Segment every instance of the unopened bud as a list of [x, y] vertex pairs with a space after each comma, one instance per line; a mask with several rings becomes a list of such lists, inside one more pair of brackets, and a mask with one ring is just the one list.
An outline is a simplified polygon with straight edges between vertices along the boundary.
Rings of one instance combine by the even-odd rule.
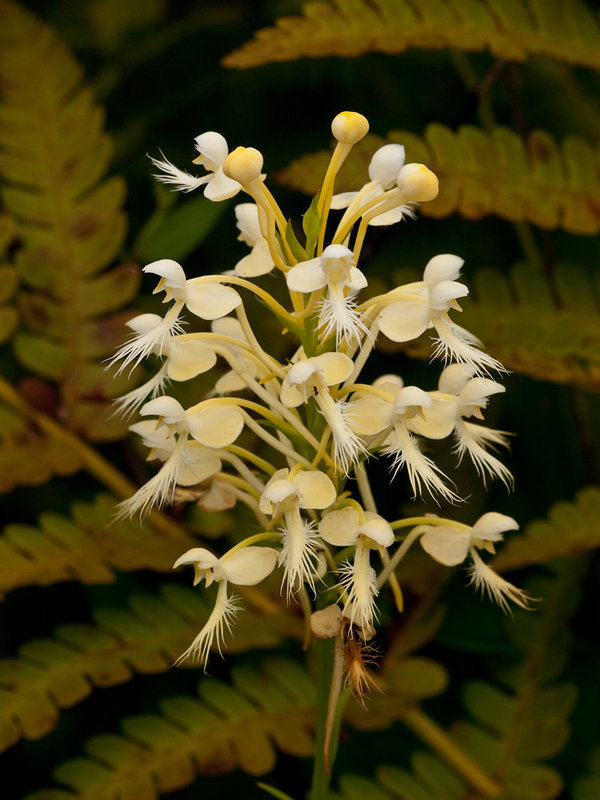
[[424, 202], [434, 199], [438, 195], [439, 189], [439, 184], [437, 176], [423, 164], [411, 163], [402, 167], [399, 172], [397, 182], [399, 187], [403, 192], [407, 201]]
[[352, 145], [361, 140], [369, 132], [369, 122], [361, 113], [345, 111], [338, 114], [334, 119], [331, 126], [332, 133], [339, 142]]
[[251, 147], [247, 148], [239, 146], [229, 154], [223, 163], [223, 171], [226, 176], [245, 186], [261, 176], [264, 160], [262, 154], [256, 149]]
[[322, 639], [332, 638], [338, 635], [341, 629], [342, 617], [342, 613], [337, 604], [333, 604], [323, 609], [315, 612], [311, 615], [310, 620], [311, 630], [316, 637]]

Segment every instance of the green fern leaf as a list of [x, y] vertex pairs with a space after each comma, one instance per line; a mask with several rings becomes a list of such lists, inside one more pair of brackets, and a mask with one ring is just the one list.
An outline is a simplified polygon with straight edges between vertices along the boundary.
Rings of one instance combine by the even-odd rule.
[[6, 304], [15, 293], [18, 285], [18, 274], [14, 266], [2, 263], [9, 247], [14, 240], [16, 231], [14, 221], [9, 215], [0, 213], [0, 345], [9, 340], [13, 334], [18, 324], [18, 313], [16, 309]]
[[[547, 229], [559, 227], [576, 234], [596, 234], [600, 229], [600, 207], [597, 201], [600, 191], [600, 150], [579, 137], [568, 137], [559, 146], [547, 132], [533, 131], [525, 141], [508, 128], [496, 127], [489, 133], [472, 126], [462, 126], [455, 132], [442, 125], [434, 123], [428, 126], [422, 139], [408, 132], [392, 131], [385, 140], [376, 136], [368, 136], [355, 147], [341, 170], [336, 191], [358, 190], [367, 180], [367, 167], [373, 152], [387, 142], [403, 143], [406, 148], [407, 160], [427, 164], [440, 178], [440, 193], [436, 199], [421, 206], [420, 214], [439, 218], [458, 212], [471, 220], [493, 214], [514, 222], [524, 220]], [[294, 188], [313, 195], [319, 189], [330, 155], [324, 151], [297, 159], [277, 175], [280, 181]]]
[[[199, 699], [181, 696], [168, 698], [161, 703], [162, 717], [146, 715], [124, 719], [122, 725], [125, 736], [95, 736], [86, 745], [87, 757], [66, 762], [55, 770], [55, 779], [70, 788], [71, 792], [49, 789], [33, 793], [27, 800], [95, 800], [99, 797], [108, 800], [127, 797], [143, 800], [156, 798], [156, 790], [167, 792], [188, 785], [199, 774], [213, 775], [228, 772], [238, 767], [252, 775], [262, 775], [273, 768], [276, 756], [274, 745], [280, 750], [298, 757], [312, 754], [316, 696], [313, 681], [300, 665], [283, 659], [269, 659], [258, 668], [247, 666], [235, 667], [232, 671], [232, 686], [213, 679], [203, 679], [199, 685]], [[423, 680], [415, 697], [409, 688], [393, 689], [391, 678], [387, 701], [398, 715], [414, 705], [418, 696], [433, 693], [431, 687], [425, 691]], [[428, 661], [420, 658], [417, 664], [408, 667], [396, 664], [389, 667], [388, 674], [396, 673], [396, 686], [406, 677], [424, 667], [433, 675]], [[370, 729], [385, 728], [390, 724], [392, 714], [376, 712]]]
[[508, 571], [534, 564], [543, 564], [558, 558], [567, 558], [585, 553], [600, 546], [600, 488], [588, 487], [578, 493], [574, 502], [561, 501], [552, 506], [546, 519], [531, 522], [520, 536], [511, 538], [504, 546], [493, 562], [494, 568], [500, 571]]
[[[125, 191], [122, 179], [114, 177], [102, 182], [111, 154], [111, 144], [102, 130], [102, 114], [89, 91], [81, 86], [81, 69], [70, 52], [50, 29], [10, 0], [0, 0], [0, 12], [3, 22], [0, 32], [0, 145], [3, 151], [0, 160], [1, 194], [5, 210], [16, 221], [20, 245], [15, 261], [22, 284], [20, 300], [24, 330], [15, 337], [15, 353], [26, 368], [60, 385], [61, 412], [68, 426], [94, 440], [110, 440], [122, 437], [126, 429], [125, 421], [110, 418], [110, 399], [123, 389], [95, 363], [109, 355], [123, 339], [123, 316], [115, 313], [135, 297], [139, 284], [139, 270], [132, 264], [123, 265], [110, 272], [105, 271], [123, 244], [126, 223], [122, 210]], [[0, 328], [4, 329], [10, 321], [0, 318]]]
[[279, 18], [275, 27], [259, 30], [254, 39], [226, 57], [223, 62], [226, 66], [240, 68], [307, 57], [341, 56], [350, 57], [370, 52], [397, 53], [416, 47], [427, 49], [453, 48], [468, 51], [488, 50], [499, 59], [522, 61], [532, 54], [549, 55], [571, 63], [600, 69], [600, 31], [597, 18], [581, 0], [540, 0], [527, 4], [502, 0], [432, 0], [415, 5], [408, 0], [333, 0], [333, 2], [308, 2], [303, 7], [301, 16]]
[[82, 465], [79, 455], [54, 438], [38, 430], [23, 417], [0, 402], [0, 493], [9, 492], [17, 486], [32, 486], [44, 484], [54, 475], [67, 476], [76, 473]]
[[52, 512], [40, 515], [38, 527], [19, 524], [6, 525], [0, 540], [0, 595], [21, 586], [46, 585], [75, 578], [85, 584], [105, 584], [114, 581], [114, 570], [126, 571], [149, 569], [165, 572], [171, 570], [173, 562], [185, 549], [193, 546], [197, 542], [183, 533], [180, 538], [168, 537], [154, 530], [149, 523], [143, 527], [134, 520], [121, 520], [110, 523], [114, 516], [115, 499], [102, 495], [92, 504], [79, 503], [73, 506], [71, 519]]
[[[60, 711], [84, 700], [95, 687], [106, 687], [130, 681], [136, 672], [144, 674], [166, 672], [208, 619], [211, 610], [210, 605], [198, 591], [175, 585], [163, 585], [159, 596], [137, 595], [132, 598], [128, 610], [100, 609], [93, 614], [97, 625], [63, 625], [55, 631], [55, 638], [29, 642], [20, 648], [20, 658], [0, 660], [0, 750], [6, 749], [21, 738], [38, 739], [53, 729], [59, 720]], [[243, 624], [237, 627], [234, 636], [228, 636], [222, 649], [224, 653], [237, 653], [253, 649], [274, 648], [285, 638], [302, 639], [303, 621], [283, 608], [281, 614], [260, 614], [249, 609], [245, 610]], [[183, 667], [198, 667], [185, 661]]]
[[573, 794], [574, 800], [596, 800], [600, 795], [600, 749], [596, 748], [593, 752], [590, 765], [591, 770], [590, 774], [580, 778], [576, 781]]

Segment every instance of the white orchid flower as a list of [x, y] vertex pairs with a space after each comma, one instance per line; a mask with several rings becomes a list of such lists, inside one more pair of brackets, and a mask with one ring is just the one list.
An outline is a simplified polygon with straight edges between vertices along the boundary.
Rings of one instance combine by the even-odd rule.
[[457, 299], [468, 294], [467, 286], [457, 281], [464, 260], [454, 255], [443, 254], [434, 257], [428, 262], [423, 275], [423, 281], [407, 286], [400, 300], [395, 300], [394, 296], [403, 286], [391, 293], [391, 301], [382, 309], [377, 318], [379, 329], [394, 342], [406, 342], [416, 339], [428, 329], [434, 327], [438, 335], [434, 357], [453, 358], [472, 367], [474, 371], [503, 370], [502, 364], [478, 348], [482, 343], [470, 333], [450, 320], [448, 313], [451, 308], [461, 311]]
[[236, 223], [240, 233], [238, 240], [242, 241], [251, 248], [251, 252], [239, 261], [233, 270], [233, 274], [245, 278], [257, 277], [271, 272], [274, 267], [273, 259], [270, 252], [268, 243], [261, 230], [259, 218], [259, 211], [257, 205], [253, 203], [244, 203], [235, 206]]
[[326, 474], [319, 471], [297, 470], [291, 473], [289, 469], [280, 469], [274, 473], [264, 489], [259, 502], [260, 511], [275, 518], [283, 516], [286, 524], [282, 530], [283, 546], [278, 562], [284, 566], [284, 584], [287, 588], [288, 596], [299, 589], [306, 581], [314, 591], [314, 577], [319, 567], [316, 533], [314, 523], [303, 519], [299, 510], [304, 509], [322, 510], [332, 504], [337, 496], [335, 486]]
[[[215, 473], [206, 474], [202, 465], [203, 454], [196, 452], [192, 443], [188, 441], [190, 437], [206, 448], [219, 449], [233, 443], [243, 429], [244, 419], [238, 407], [229, 405], [222, 405], [214, 401], [208, 401], [186, 411], [176, 399], [168, 396], [162, 396], [148, 402], [140, 410], [142, 416], [158, 416], [156, 431], [163, 429], [166, 433], [156, 434], [159, 451], [167, 455], [160, 470], [129, 499], [120, 504], [119, 516], [132, 515], [138, 511], [142, 514], [154, 506], [162, 506], [172, 499], [175, 486], [180, 482], [180, 476], [185, 482], [181, 485], [192, 485], [188, 482], [195, 476], [202, 480]], [[208, 458], [208, 464], [214, 466], [216, 462]], [[157, 443], [150, 446], [156, 450]], [[173, 440], [167, 444], [168, 439]]]
[[432, 403], [431, 395], [416, 386], [405, 386], [400, 376], [388, 375], [377, 380], [373, 385], [377, 392], [357, 391], [352, 397], [352, 413], [350, 425], [355, 432], [363, 437], [377, 437], [370, 439], [370, 445], [375, 441], [383, 441], [383, 453], [392, 457], [392, 471], [394, 478], [401, 466], [406, 468], [414, 495], [421, 494], [424, 486], [435, 498], [436, 493], [451, 502], [459, 499], [446, 485], [442, 479], [443, 473], [436, 464], [421, 451], [417, 441], [409, 429], [414, 419], [418, 419]]
[[493, 554], [495, 550], [495, 543], [502, 541], [504, 532], [519, 529], [518, 523], [510, 517], [494, 512], [488, 512], [478, 519], [472, 527], [432, 526], [423, 525], [415, 529], [414, 533], [421, 533], [420, 542], [424, 550], [435, 560], [446, 566], [456, 566], [464, 562], [467, 557], [471, 557], [470, 580], [479, 590], [487, 592], [490, 598], [507, 611], [509, 600], [524, 608], [528, 608], [528, 595], [501, 577], [482, 560], [477, 551], [482, 548]]
[[205, 548], [193, 548], [182, 555], [175, 563], [173, 568], [192, 563], [194, 567], [194, 587], [204, 579], [208, 588], [213, 581], [219, 584], [215, 606], [203, 628], [187, 650], [177, 660], [177, 664], [189, 659], [200, 662], [205, 668], [211, 649], [216, 648], [221, 655], [225, 630], [229, 631], [237, 613], [240, 609], [235, 597], [228, 596], [228, 583], [243, 586], [252, 586], [258, 584], [272, 572], [276, 565], [278, 553], [275, 549], [249, 546], [218, 558]]
[[[156, 375], [140, 386], [117, 399], [115, 403], [120, 413], [129, 415], [135, 410], [149, 397], [154, 398], [163, 390], [168, 380], [186, 381], [211, 369], [216, 362], [216, 353], [209, 345], [182, 335], [173, 335], [162, 330], [163, 318], [155, 314], [144, 314], [127, 321], [127, 326], [133, 329], [137, 337], [146, 337], [151, 344], [149, 353], [166, 359]], [[132, 359], [130, 350], [126, 358]], [[156, 337], [156, 331], [161, 331], [160, 336]]]
[[490, 396], [504, 392], [505, 387], [491, 379], [475, 376], [473, 367], [463, 364], [453, 364], [444, 369], [439, 380], [439, 392], [431, 392], [432, 405], [424, 409], [422, 416], [411, 420], [409, 427], [414, 432], [431, 439], [441, 439], [454, 432], [457, 442], [456, 450], [460, 460], [468, 453], [478, 473], [485, 483], [487, 477], [498, 477], [509, 489], [512, 485], [513, 479], [509, 469], [497, 458], [487, 450], [486, 446], [508, 446], [506, 435], [502, 432], [468, 421], [469, 417], [483, 419], [482, 410], [486, 408]]
[[228, 155], [228, 146], [224, 137], [216, 132], [210, 131], [195, 137], [195, 148], [200, 154], [193, 162], [206, 168], [209, 174], [202, 176], [194, 176], [174, 165], [164, 157], [160, 159], [150, 158], [153, 164], [160, 172], [153, 176], [162, 183], [173, 185], [176, 191], [190, 192], [204, 185], [204, 194], [207, 199], [218, 202], [229, 198], [238, 193], [241, 188], [240, 184], [223, 173], [222, 165]]
[[353, 361], [345, 353], [329, 352], [321, 355], [298, 361], [289, 368], [282, 383], [280, 399], [283, 405], [289, 408], [297, 407], [307, 402], [312, 395], [331, 430], [334, 442], [334, 458], [336, 465], [341, 472], [346, 473], [364, 451], [361, 441], [349, 424], [349, 403], [333, 400], [328, 388], [341, 383], [349, 377], [354, 367]]
[[321, 256], [296, 264], [286, 274], [287, 285], [291, 291], [307, 293], [327, 287], [327, 294], [320, 304], [321, 317], [320, 322], [323, 328], [323, 339], [327, 338], [335, 332], [337, 347], [345, 336], [348, 342], [354, 339], [359, 340], [361, 335], [368, 334], [368, 329], [354, 309], [355, 304], [354, 295], [367, 285], [367, 280], [361, 271], [355, 267], [352, 251], [342, 245], [334, 244], [325, 248]]
[[376, 616], [375, 600], [378, 592], [375, 570], [370, 566], [370, 550], [388, 548], [394, 541], [394, 534], [390, 524], [382, 517], [375, 513], [365, 511], [361, 517], [355, 508], [347, 507], [324, 515], [318, 527], [319, 534], [324, 541], [337, 547], [356, 546], [353, 562], [346, 561], [340, 569], [341, 576], [340, 583], [347, 592], [344, 614], [350, 619], [351, 626], [356, 624], [366, 638], [370, 638], [371, 632]]
[[[349, 216], [360, 207], [391, 189], [397, 184], [398, 175], [405, 162], [405, 147], [399, 144], [388, 144], [378, 149], [372, 157], [368, 170], [370, 181], [357, 192], [347, 192], [336, 195], [332, 198], [331, 209], [347, 209], [345, 216]], [[414, 217], [414, 213], [409, 205], [404, 204], [383, 213], [370, 220], [369, 224], [373, 226], [387, 226], [400, 221], [406, 216]]]

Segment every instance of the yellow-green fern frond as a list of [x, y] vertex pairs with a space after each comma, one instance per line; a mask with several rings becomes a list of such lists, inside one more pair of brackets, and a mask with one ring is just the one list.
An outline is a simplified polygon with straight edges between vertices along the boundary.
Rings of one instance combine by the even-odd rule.
[[446, 48], [468, 51], [488, 50], [500, 59], [522, 61], [532, 54], [550, 55], [571, 63], [600, 69], [600, 30], [597, 17], [581, 0], [540, 0], [530, 3], [501, 0], [441, 0], [413, 3], [408, 0], [334, 0], [330, 2], [308, 2], [303, 7], [301, 16], [279, 18], [275, 27], [259, 30], [255, 38], [225, 58], [224, 65], [231, 67], [250, 67], [273, 62], [294, 60], [302, 57], [355, 56], [370, 52], [399, 53], [411, 48], [437, 49]]
[[20, 247], [15, 258], [22, 285], [19, 299], [24, 329], [15, 339], [15, 353], [26, 368], [60, 385], [61, 414], [69, 427], [95, 440], [120, 438], [126, 427], [121, 419], [107, 424], [110, 398], [124, 391], [97, 362], [111, 354], [123, 337], [123, 315], [118, 313], [137, 293], [140, 271], [130, 263], [105, 271], [123, 244], [126, 223], [122, 208], [125, 192], [123, 181], [115, 176], [103, 181], [112, 147], [103, 130], [103, 115], [89, 90], [81, 86], [81, 67], [57, 36], [27, 11], [8, 0], [0, 0], [0, 58], [0, 161], [1, 195], [4, 209], [16, 222]]
[[15, 237], [15, 224], [13, 219], [8, 215], [0, 213], [0, 345], [10, 339], [18, 323], [18, 314], [16, 309], [9, 304], [12, 297], [16, 291], [18, 283], [18, 273], [14, 266], [7, 262], [7, 251]]
[[574, 502], [561, 501], [553, 505], [545, 519], [532, 521], [520, 536], [511, 538], [503, 547], [493, 563], [494, 569], [501, 571], [508, 571], [535, 564], [543, 564], [558, 558], [569, 558], [585, 553], [600, 546], [600, 488], [588, 487], [578, 493]]
[[[168, 671], [208, 619], [211, 610], [209, 601], [198, 591], [173, 584], [162, 586], [160, 596], [139, 595], [132, 598], [128, 609], [100, 608], [93, 613], [96, 625], [66, 624], [57, 628], [54, 639], [39, 639], [27, 643], [19, 649], [19, 658], [0, 660], [0, 751], [14, 744], [23, 736], [28, 739], [39, 739], [57, 726], [61, 710], [81, 702], [97, 687], [107, 687], [130, 681], [135, 673], [148, 674]], [[274, 648], [285, 638], [302, 639], [303, 622], [283, 605], [280, 614], [262, 614], [245, 608], [243, 623], [236, 627], [234, 636], [228, 636], [222, 649], [224, 653], [240, 653], [251, 649]], [[190, 662], [183, 662], [184, 667], [198, 667]]]
[[177, 538], [155, 531], [150, 522], [143, 527], [135, 520], [123, 519], [111, 523], [115, 509], [115, 499], [108, 496], [99, 496], [93, 504], [81, 503], [73, 505], [71, 519], [50, 511], [41, 514], [37, 527], [15, 523], [6, 526], [0, 539], [0, 595], [18, 587], [34, 585], [48, 585], [58, 582], [76, 579], [85, 584], [105, 584], [114, 581], [114, 570], [127, 571], [150, 569], [162, 572], [170, 571], [174, 562], [184, 549], [194, 546], [197, 541], [183, 533]]
[[[569, 137], [559, 144], [546, 132], [534, 131], [525, 140], [506, 127], [496, 127], [489, 133], [473, 126], [463, 125], [455, 132], [443, 125], [434, 123], [427, 127], [423, 139], [409, 132], [391, 131], [385, 140], [377, 136], [368, 136], [355, 147], [341, 170], [336, 191], [358, 190], [368, 179], [367, 167], [372, 155], [378, 147], [391, 142], [405, 144], [408, 161], [424, 163], [438, 175], [440, 182], [440, 193], [436, 199], [423, 205], [418, 211], [424, 215], [440, 218], [457, 212], [469, 219], [478, 219], [493, 214], [513, 222], [527, 221], [546, 229], [561, 228], [575, 234], [596, 234], [600, 229], [600, 149], [578, 137]], [[319, 188], [330, 157], [329, 153], [324, 151], [295, 160], [277, 176], [284, 184], [313, 195]]]
[[590, 766], [590, 773], [580, 778], [576, 781], [573, 795], [574, 800], [596, 800], [600, 795], [600, 748], [596, 747], [592, 754]]
[[8, 492], [18, 486], [34, 486], [43, 484], [55, 475], [63, 476], [72, 475], [82, 467], [80, 455], [65, 446], [62, 442], [40, 430], [15, 410], [6, 406], [0, 402], [0, 493]]
[[[314, 683], [302, 666], [284, 659], [270, 659], [258, 667], [243, 666], [232, 669], [232, 684], [228, 685], [213, 678], [201, 680], [198, 688], [199, 698], [182, 696], [168, 698], [161, 703], [162, 716], [138, 716], [123, 719], [124, 736], [104, 735], [93, 737], [86, 745], [87, 757], [65, 762], [54, 771], [55, 780], [69, 787], [70, 791], [48, 789], [28, 795], [28, 800], [116, 800], [123, 797], [133, 797], [137, 800], [155, 800], [157, 792], [173, 791], [192, 783], [197, 775], [223, 774], [238, 767], [252, 775], [263, 775], [274, 767], [276, 756], [275, 748], [298, 757], [312, 754], [316, 699]], [[397, 712], [373, 712], [370, 729], [383, 729], [416, 701], [411, 691], [421, 691], [421, 696], [434, 693], [432, 681], [438, 683], [443, 670], [427, 668], [429, 691], [415, 677], [427, 660], [421, 659], [411, 667], [400, 669], [385, 701]], [[401, 678], [414, 676], [404, 689], [400, 688]]]
[[[460, 322], [482, 340], [489, 351], [512, 371], [539, 379], [581, 387], [596, 392], [600, 391], [600, 311], [594, 282], [579, 266], [560, 264], [549, 278], [538, 268], [518, 263], [507, 277], [496, 270], [478, 270], [470, 283], [474, 290], [464, 302]], [[428, 359], [431, 355], [431, 345], [427, 335], [404, 348], [410, 355]], [[395, 277], [401, 284], [411, 273], [398, 272]], [[393, 346], [386, 341], [385, 346], [389, 351]]]

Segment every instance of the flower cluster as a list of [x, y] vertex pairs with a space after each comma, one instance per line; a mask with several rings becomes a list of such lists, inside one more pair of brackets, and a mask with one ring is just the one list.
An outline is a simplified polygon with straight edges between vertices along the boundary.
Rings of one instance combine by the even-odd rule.
[[[359, 262], [368, 225], [396, 225], [438, 194], [438, 178], [423, 164], [405, 163], [404, 147], [390, 143], [373, 154], [368, 181], [358, 192], [334, 195], [335, 177], [353, 145], [368, 133], [368, 121], [358, 113], [342, 112], [331, 123], [336, 145], [319, 193], [304, 216], [302, 244], [266, 186], [261, 153], [252, 147], [230, 150], [222, 135], [211, 131], [196, 137], [197, 159], [207, 174], [195, 176], [162, 159], [153, 159], [159, 180], [185, 192], [201, 188], [208, 199], [219, 202], [243, 192], [250, 200], [234, 208], [240, 239], [250, 251], [227, 273], [188, 278], [179, 264], [166, 258], [145, 266], [144, 272], [159, 279], [154, 292], [164, 293], [165, 315], [143, 314], [128, 322], [133, 335], [112, 359], [120, 370], [131, 369], [151, 355], [159, 364], [155, 376], [117, 401], [123, 413], [138, 410], [144, 419], [131, 426], [161, 465], [156, 474], [119, 508], [126, 516], [168, 504], [176, 496], [247, 505], [254, 512], [259, 530], [219, 557], [200, 547], [186, 552], [174, 565], [193, 564], [196, 583], [219, 583], [216, 604], [204, 628], [181, 658], [192, 657], [205, 664], [211, 649], [220, 648], [239, 606], [228, 586], [254, 586], [279, 567], [285, 600], [299, 599], [304, 610], [311, 608], [309, 591], [336, 606], [338, 632], [355, 642], [371, 639], [377, 619], [377, 595], [385, 582], [400, 594], [394, 569], [415, 541], [439, 563], [453, 567], [468, 559], [471, 581], [503, 606], [510, 600], [525, 607], [526, 595], [493, 572], [480, 555], [518, 525], [511, 518], [495, 513], [484, 514], [472, 527], [433, 515], [388, 521], [377, 512], [368, 480], [367, 456], [389, 458], [392, 480], [405, 474], [414, 495], [453, 502], [460, 499], [449, 478], [425, 451], [427, 440], [451, 439], [457, 458], [469, 457], [483, 480], [497, 478], [510, 487], [511, 474], [492, 451], [507, 444], [506, 435], [480, 423], [490, 397], [505, 390], [492, 376], [503, 369], [452, 316], [469, 289], [459, 280], [463, 260], [452, 254], [434, 255], [424, 267], [422, 279], [375, 296], [366, 292], [368, 280]], [[402, 344], [430, 332], [433, 358], [443, 361], [436, 390], [407, 385], [399, 375], [386, 374], [370, 384], [360, 382], [361, 372], [380, 335]], [[248, 301], [257, 301], [273, 315], [287, 345], [287, 358], [282, 364], [258, 339], [245, 311]], [[211, 392], [188, 409], [166, 391], [218, 365], [225, 365]], [[253, 279], [274, 271], [282, 276], [290, 301], [282, 305]], [[190, 315], [207, 323], [186, 333]], [[344, 209], [336, 226], [330, 219], [331, 210]]]

